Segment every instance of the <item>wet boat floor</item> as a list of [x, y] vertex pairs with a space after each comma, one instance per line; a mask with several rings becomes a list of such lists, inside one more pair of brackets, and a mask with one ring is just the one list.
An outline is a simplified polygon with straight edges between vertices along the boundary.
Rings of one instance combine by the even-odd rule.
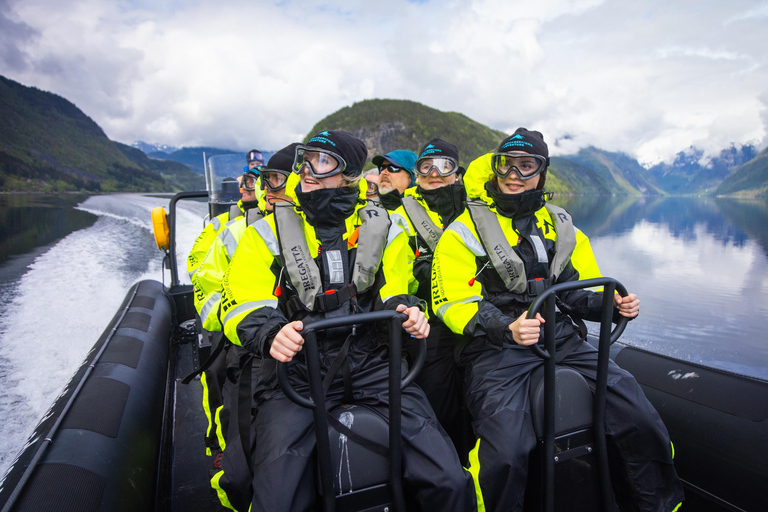
[[192, 348], [190, 344], [179, 345], [177, 357], [177, 370], [174, 384], [176, 401], [173, 437], [174, 441], [173, 454], [173, 475], [171, 509], [175, 512], [190, 512], [203, 511], [223, 512], [231, 510], [222, 506], [215, 493], [211, 488], [208, 474], [213, 458], [205, 454], [204, 433], [207, 427], [207, 421], [202, 406], [202, 386], [198, 378], [186, 385], [181, 382], [184, 377], [193, 371]]

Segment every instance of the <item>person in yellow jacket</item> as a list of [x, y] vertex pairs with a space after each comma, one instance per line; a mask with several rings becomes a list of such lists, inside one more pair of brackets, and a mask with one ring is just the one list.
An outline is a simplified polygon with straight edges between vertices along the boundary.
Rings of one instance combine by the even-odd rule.
[[[219, 306], [224, 275], [234, 254], [241, 236], [247, 227], [271, 212], [275, 201], [288, 201], [285, 190], [293, 163], [294, 143], [272, 155], [267, 166], [258, 168], [259, 176], [249, 169], [244, 173], [241, 184], [244, 194], [250, 194], [258, 198], [258, 207], [246, 209], [245, 214], [228, 222], [214, 240], [192, 278], [194, 289], [194, 302], [204, 330], [213, 333], [220, 333]], [[203, 389], [203, 408], [208, 421], [206, 432], [206, 448], [210, 455], [216, 455], [212, 467], [216, 473], [221, 469], [221, 452], [226, 446], [226, 439], [229, 409], [225, 405], [228, 394], [225, 389], [237, 379], [237, 354], [229, 352], [229, 344], [225, 338], [217, 336], [212, 359], [204, 363], [205, 368], [200, 378]], [[256, 196], [255, 191], [260, 188], [262, 192]]]
[[[480, 509], [495, 511], [523, 510], [529, 454], [536, 445], [528, 395], [531, 372], [543, 362], [527, 348], [538, 341], [543, 318], [526, 319], [527, 309], [536, 296], [552, 284], [579, 279], [579, 268], [596, 273], [593, 253], [565, 210], [546, 203], [544, 189], [549, 151], [541, 133], [521, 128], [504, 140], [496, 152], [471, 162], [465, 177], [468, 198], [467, 209], [444, 231], [433, 257], [432, 308], [454, 333], [467, 335], [468, 343], [461, 348], [459, 361], [465, 372], [465, 395], [478, 442], [470, 457]], [[605, 425], [610, 448], [618, 463], [611, 467], [620, 510], [671, 511], [683, 500], [682, 488], [673, 465], [671, 443], [665, 426], [632, 375], [610, 362]], [[601, 294], [586, 289], [559, 294], [555, 329], [559, 361], [585, 376], [590, 386], [594, 386], [597, 355], [573, 319], [600, 320]], [[614, 322], [621, 316], [633, 318], [639, 313], [639, 301], [633, 293], [624, 298], [614, 295]]]
[[465, 171], [459, 164], [459, 152], [456, 146], [439, 138], [434, 138], [425, 144], [414, 163], [416, 186], [406, 189], [400, 201], [401, 205], [393, 212], [392, 219], [405, 219], [404, 227], [408, 233], [417, 285], [415, 295], [430, 304], [429, 316], [431, 329], [427, 342], [427, 355], [424, 366], [416, 378], [416, 382], [426, 394], [441, 424], [451, 438], [460, 457], [464, 459], [473, 442], [465, 411], [461, 379], [455, 364], [454, 351], [460, 339], [439, 320], [431, 309], [431, 268], [433, 252], [445, 228], [465, 209], [466, 192], [460, 176]]
[[223, 278], [236, 249], [239, 241], [248, 226], [254, 222], [271, 213], [276, 202], [293, 201], [288, 195], [288, 183], [293, 182], [294, 187], [299, 178], [292, 171], [295, 148], [299, 143], [293, 143], [275, 153], [269, 160], [266, 166], [259, 168], [259, 176], [247, 172], [241, 185], [245, 193], [256, 197], [256, 190], [261, 189], [257, 199], [259, 209], [263, 215], [253, 221], [249, 221], [246, 216], [241, 216], [226, 223], [214, 239], [192, 280], [195, 290], [195, 306], [201, 318], [203, 327], [209, 331], [222, 331], [219, 316], [219, 307]]
[[255, 182], [259, 176], [259, 169], [263, 164], [263, 156], [259, 150], [250, 150], [247, 156], [248, 163], [244, 170], [243, 176], [239, 178], [241, 199], [228, 210], [214, 217], [205, 226], [194, 242], [187, 259], [187, 272], [191, 280], [202, 262], [215, 238], [224, 228], [228, 222], [245, 214], [247, 210], [259, 207], [259, 202], [262, 195], [258, 187], [243, 187], [243, 180]]
[[[232, 508], [232, 503], [243, 497], [237, 495], [247, 491], [250, 481], [235, 480], [242, 469], [237, 466], [243, 459], [240, 453], [233, 454], [231, 450], [241, 450], [241, 446], [237, 443], [227, 452], [230, 413], [236, 405], [237, 394], [233, 392], [239, 377], [241, 361], [245, 352], [241, 347], [233, 346], [224, 336], [218, 353], [214, 354], [215, 359], [203, 373], [201, 380], [204, 389], [203, 404], [208, 421], [206, 443], [216, 455], [211, 466], [211, 484], [223, 505]], [[195, 293], [195, 306], [202, 320], [203, 328], [209, 331], [221, 331], [219, 311], [223, 279], [240, 240], [247, 228], [263, 216], [253, 219], [247, 214], [227, 223], [224, 229], [218, 234], [193, 278]], [[246, 190], [261, 189], [259, 209], [265, 216], [271, 214], [275, 203], [294, 200], [287, 195], [298, 181], [298, 176], [292, 172], [296, 142], [280, 150], [270, 157], [267, 165], [259, 168], [259, 177], [246, 172], [241, 186]], [[240, 435], [236, 430], [234, 436]]]
[[[419, 339], [428, 336], [429, 328], [422, 302], [408, 293], [413, 274], [407, 260], [408, 237], [399, 226], [391, 223], [385, 210], [366, 199], [366, 187], [359, 178], [368, 153], [363, 142], [347, 132], [331, 130], [319, 133], [296, 150], [295, 168], [302, 178], [295, 191], [296, 207], [276, 205], [274, 214], [248, 228], [225, 276], [221, 310], [225, 334], [234, 343], [239, 344], [261, 361], [255, 395], [258, 408], [251, 429], [257, 439], [251, 457], [253, 468], [252, 511], [308, 510], [316, 506], [313, 413], [290, 402], [276, 383], [275, 361], [288, 363], [288, 378], [300, 393], [307, 388], [302, 332], [303, 326], [313, 320], [383, 309], [400, 310], [409, 317], [402, 325], [406, 332]], [[402, 406], [403, 456], [406, 486], [423, 509], [446, 510], [473, 510], [472, 480], [462, 468], [445, 432], [440, 428], [424, 394], [416, 385], [403, 389]], [[340, 328], [319, 334], [317, 339], [324, 373], [339, 354], [346, 354], [348, 387], [341, 375], [335, 375], [329, 383], [327, 398], [331, 407], [351, 398], [353, 402], [364, 403], [385, 415], [388, 402], [386, 334], [374, 326], [364, 325], [353, 328]]]
[[[221, 327], [216, 317], [216, 310], [213, 306], [218, 304], [218, 299], [213, 297], [219, 284], [210, 284], [206, 281], [212, 281], [209, 264], [209, 273], [203, 280], [197, 273], [215, 240], [231, 221], [245, 217], [254, 222], [263, 216], [263, 195], [257, 185], [262, 154], [257, 150], [252, 150], [247, 155], [248, 164], [243, 170], [243, 175], [238, 177], [241, 199], [227, 210], [213, 218], [204, 228], [194, 243], [187, 259], [187, 270], [194, 287], [193, 299], [201, 321], [202, 335], [210, 344], [212, 354], [199, 370], [202, 389], [202, 402], [208, 422], [205, 438], [206, 455], [216, 456], [215, 465], [220, 459], [222, 433], [216, 429], [215, 413], [222, 405], [223, 370], [219, 367], [225, 363], [216, 357], [222, 350], [224, 345], [221, 334]], [[209, 207], [227, 205], [216, 202], [216, 196], [210, 193]], [[233, 183], [235, 179], [228, 177], [222, 181]], [[214, 365], [209, 371], [207, 365]]]

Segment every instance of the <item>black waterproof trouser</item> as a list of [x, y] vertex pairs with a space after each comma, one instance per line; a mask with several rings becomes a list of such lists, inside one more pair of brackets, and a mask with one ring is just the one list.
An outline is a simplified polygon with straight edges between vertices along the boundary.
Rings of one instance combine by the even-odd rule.
[[[257, 441], [252, 456], [254, 474], [252, 511], [305, 511], [315, 507], [317, 499], [316, 480], [316, 464], [313, 453], [316, 444], [312, 412], [291, 402], [277, 386], [273, 360], [265, 360], [261, 369], [260, 384], [257, 390], [257, 412], [251, 425]], [[462, 467], [448, 437], [438, 424], [426, 398], [418, 386], [410, 386], [402, 391], [402, 420], [404, 487], [409, 498], [417, 503], [421, 510], [474, 510], [475, 500], [471, 476]], [[353, 345], [349, 355], [353, 402], [369, 406], [385, 417], [388, 413], [388, 367], [385, 348], [369, 353]], [[288, 367], [289, 378], [296, 390], [307, 397], [306, 365], [297, 357]], [[343, 402], [344, 390], [343, 378], [339, 375], [332, 382], [327, 394], [328, 410]], [[323, 353], [323, 372], [332, 362], [332, 354]]]
[[218, 344], [224, 344], [207, 369], [203, 371], [200, 380], [203, 390], [203, 408], [208, 421], [205, 437], [206, 454], [211, 455], [216, 455], [222, 451], [221, 442], [227, 427], [222, 428], [220, 418], [224, 401], [223, 393], [226, 384], [227, 356], [227, 346], [230, 342], [219, 332], [206, 332], [214, 343], [211, 349], [215, 350]]
[[[456, 361], [456, 352], [460, 345], [460, 336], [455, 334], [439, 320], [431, 322], [431, 329], [427, 341], [427, 351], [424, 366], [414, 381], [421, 387], [428, 399], [440, 424], [452, 440], [462, 462], [466, 461], [467, 453], [475, 442], [464, 400], [463, 380]], [[415, 354], [411, 345], [415, 345], [415, 340], [408, 340], [405, 348]]]
[[[473, 418], [473, 428], [478, 439], [479, 485], [486, 511], [518, 511], [523, 509], [529, 455], [536, 443], [530, 411], [529, 390], [532, 371], [544, 363], [526, 347], [505, 344], [501, 350], [491, 345], [483, 338], [477, 338], [462, 350], [461, 362], [465, 369], [467, 406]], [[671, 443], [667, 430], [657, 412], [646, 398], [634, 377], [611, 361], [609, 365], [605, 425], [609, 451], [611, 456], [611, 473], [618, 504], [622, 511], [671, 512], [683, 499], [683, 490], [673, 465]], [[594, 392], [597, 367], [597, 350], [590, 345], [584, 342], [559, 363], [581, 373]]]

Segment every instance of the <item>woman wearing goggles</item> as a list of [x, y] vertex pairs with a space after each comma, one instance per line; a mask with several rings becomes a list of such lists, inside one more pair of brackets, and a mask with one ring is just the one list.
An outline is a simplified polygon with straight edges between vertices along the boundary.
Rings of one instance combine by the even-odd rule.
[[258, 171], [263, 168], [259, 167], [244, 172], [241, 178], [240, 183], [240, 189], [247, 191], [255, 191], [256, 189], [257, 181], [259, 177]]
[[327, 178], [342, 173], [346, 167], [346, 162], [338, 155], [334, 153], [314, 147], [304, 146], [297, 146], [293, 168], [295, 173], [302, 174], [305, 168], [311, 177], [319, 179]]
[[547, 168], [547, 158], [540, 155], [529, 154], [524, 152], [515, 151], [507, 153], [495, 153], [492, 155], [491, 166], [495, 175], [501, 178], [507, 178], [513, 171], [519, 179], [524, 181], [529, 180], [537, 176]]
[[416, 170], [419, 175], [424, 176], [428, 176], [434, 172], [443, 177], [455, 174], [459, 168], [458, 164], [455, 159], [448, 157], [440, 157], [438, 158], [425, 158], [419, 159], [416, 163]]
[[271, 192], [275, 192], [281, 190], [285, 187], [290, 173], [277, 169], [270, 169], [264, 167], [260, 169], [260, 175], [261, 181], [260, 186], [262, 190], [266, 190]]

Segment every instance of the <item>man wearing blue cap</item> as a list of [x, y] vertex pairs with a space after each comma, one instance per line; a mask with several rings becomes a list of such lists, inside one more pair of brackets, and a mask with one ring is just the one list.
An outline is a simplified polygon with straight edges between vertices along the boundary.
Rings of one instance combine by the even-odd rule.
[[384, 155], [375, 155], [371, 162], [379, 169], [379, 177], [378, 188], [382, 205], [388, 210], [393, 210], [400, 206], [404, 191], [415, 184], [415, 176], [414, 167], [418, 156], [414, 152], [400, 149], [391, 151]]

